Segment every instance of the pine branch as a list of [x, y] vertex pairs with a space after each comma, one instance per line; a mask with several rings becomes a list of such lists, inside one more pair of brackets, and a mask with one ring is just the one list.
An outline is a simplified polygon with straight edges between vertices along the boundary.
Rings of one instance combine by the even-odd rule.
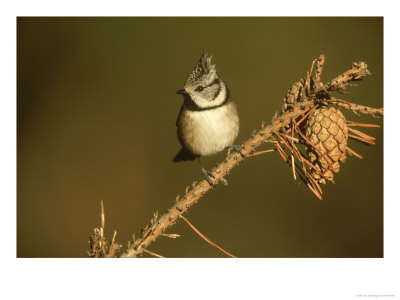
[[[273, 118], [268, 126], [264, 125], [240, 146], [244, 157], [235, 152], [230, 154], [212, 170], [215, 185], [225, 181], [225, 177], [234, 168], [249, 157], [263, 153], [254, 151], [264, 143], [273, 143], [281, 156], [292, 168], [294, 177], [298, 175], [318, 198], [322, 199], [322, 191], [317, 181], [311, 176], [306, 167], [314, 168], [312, 163], [296, 149], [295, 143], [300, 141], [293, 136], [294, 132], [304, 141], [304, 136], [300, 131], [299, 126], [316, 107], [324, 103], [328, 103], [375, 116], [383, 114], [383, 109], [376, 109], [347, 102], [333, 98], [329, 95], [334, 91], [341, 92], [353, 81], [357, 81], [370, 74], [364, 62], [354, 63], [351, 68], [324, 86], [321, 81], [321, 74], [325, 59], [322, 54], [318, 60], [314, 60], [311, 69], [303, 79], [292, 85], [284, 100], [283, 112]], [[140, 237], [133, 242], [120, 257], [138, 257], [160, 236], [180, 219], [186, 211], [190, 208], [212, 188], [204, 178], [200, 183], [193, 182], [191, 191], [187, 190], [183, 198], [177, 198], [175, 204], [159, 218], [157, 212], [153, 217], [150, 223], [143, 229]], [[317, 62], [315, 75], [311, 77], [312, 72], [315, 62]], [[291, 154], [286, 153], [282, 147], [286, 147]], [[346, 150], [355, 155], [355, 152], [349, 148]], [[313, 144], [308, 141], [309, 147]], [[270, 153], [274, 150], [266, 150]], [[300, 164], [295, 162], [296, 158]]]

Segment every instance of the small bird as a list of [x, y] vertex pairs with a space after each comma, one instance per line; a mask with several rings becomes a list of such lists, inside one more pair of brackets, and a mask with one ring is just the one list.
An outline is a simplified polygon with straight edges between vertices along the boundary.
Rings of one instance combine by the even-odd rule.
[[202, 166], [201, 157], [213, 155], [227, 148], [231, 149], [238, 152], [243, 156], [240, 147], [232, 144], [239, 133], [239, 119], [235, 102], [231, 101], [228, 87], [218, 75], [216, 71], [216, 66], [211, 63], [211, 56], [204, 52], [195, 68], [189, 75], [184, 85], [184, 88], [175, 93], [183, 95], [184, 101], [179, 113], [176, 123], [177, 127], [177, 135], [182, 148], [173, 159], [174, 162], [199, 159], [201, 170], [204, 177], [211, 186], [216, 186], [210, 178], [214, 176], [208, 171]]

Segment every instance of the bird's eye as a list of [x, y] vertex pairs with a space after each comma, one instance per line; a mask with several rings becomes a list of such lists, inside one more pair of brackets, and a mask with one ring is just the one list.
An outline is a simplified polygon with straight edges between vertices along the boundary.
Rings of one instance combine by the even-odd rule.
[[203, 87], [199, 85], [199, 86], [196, 87], [195, 91], [196, 91], [200, 92], [204, 90], [204, 87]]

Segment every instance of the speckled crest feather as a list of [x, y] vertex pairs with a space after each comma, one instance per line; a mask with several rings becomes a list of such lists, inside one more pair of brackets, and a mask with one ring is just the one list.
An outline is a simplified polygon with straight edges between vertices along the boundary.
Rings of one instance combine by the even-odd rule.
[[189, 85], [194, 82], [196, 82], [203, 77], [211, 72], [216, 72], [216, 67], [215, 65], [211, 63], [212, 55], [208, 55], [208, 53], [204, 51], [198, 63], [192, 72], [187, 79], [185, 85]]

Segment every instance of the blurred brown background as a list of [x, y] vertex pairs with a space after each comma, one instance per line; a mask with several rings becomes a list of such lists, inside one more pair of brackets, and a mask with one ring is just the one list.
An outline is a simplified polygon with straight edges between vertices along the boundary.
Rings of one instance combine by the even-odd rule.
[[[17, 108], [18, 112], [17, 211], [17, 257], [87, 257], [89, 235], [100, 223], [100, 199], [104, 200], [106, 215], [106, 234], [110, 240], [114, 229], [118, 230], [117, 241], [124, 244], [146, 224], [157, 209], [161, 214], [174, 203], [176, 194], [183, 195], [186, 186], [201, 178], [198, 162], [172, 163], [172, 158], [180, 148], [176, 135], [175, 121], [183, 98], [175, 94], [197, 62], [203, 50], [212, 53], [220, 75], [229, 86], [233, 100], [237, 103], [241, 121], [241, 129], [237, 142], [242, 143], [264, 121], [269, 122], [275, 111], [279, 111], [286, 91], [309, 70], [312, 60], [325, 53], [327, 59], [321, 79], [326, 82], [344, 71], [355, 61], [365, 60], [372, 74], [340, 98], [375, 107], [383, 107], [383, 18], [17, 18]], [[319, 202], [303, 184], [293, 180], [290, 170], [276, 152], [248, 159], [230, 173], [228, 187], [221, 185], [204, 197], [186, 216], [208, 237], [239, 257], [383, 257], [383, 130], [374, 128], [365, 131], [377, 137], [377, 146], [367, 146], [350, 141], [349, 146], [365, 157], [361, 160], [350, 156], [335, 179], [337, 183], [324, 186], [324, 199]], [[182, 221], [167, 232], [181, 234], [179, 239], [160, 238], [149, 249], [167, 257], [225, 257], [222, 253], [204, 242]], [[370, 117], [359, 117], [345, 110], [345, 115], [351, 120], [383, 124], [382, 119], [375, 120]], [[203, 161], [209, 169], [225, 157], [223, 153]]]

